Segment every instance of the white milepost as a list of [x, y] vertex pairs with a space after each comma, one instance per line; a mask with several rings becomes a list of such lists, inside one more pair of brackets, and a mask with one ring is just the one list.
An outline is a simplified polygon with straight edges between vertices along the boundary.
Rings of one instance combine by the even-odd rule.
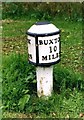
[[53, 90], [53, 66], [49, 66], [51, 67], [38, 67], [36, 68], [37, 78], [37, 93], [39, 97], [44, 96], [51, 96], [51, 94]]
[[37, 83], [37, 91], [38, 97], [47, 96], [51, 96], [51, 94], [53, 90], [53, 68], [52, 64], [53, 65], [60, 61], [60, 31], [56, 26], [49, 22], [38, 22], [31, 27], [30, 28], [27, 32], [28, 50], [28, 55], [29, 63], [34, 64], [32, 65], [36, 65], [36, 69]]

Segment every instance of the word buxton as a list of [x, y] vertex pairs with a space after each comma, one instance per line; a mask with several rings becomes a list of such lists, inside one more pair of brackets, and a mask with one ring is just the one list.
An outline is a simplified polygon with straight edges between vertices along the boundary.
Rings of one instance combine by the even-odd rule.
[[59, 42], [59, 36], [58, 38], [46, 40], [39, 40], [39, 45], [46, 45], [57, 44], [55, 43]]
[[[43, 37], [39, 37], [38, 40], [37, 44], [38, 42], [38, 44], [35, 45], [38, 47], [39, 55], [39, 57], [41, 61], [47, 61], [48, 60], [49, 61], [59, 58], [59, 37], [60, 36], [56, 37], [53, 39], [49, 39], [48, 41], [48, 37], [46, 40], [44, 36], [44, 40]], [[32, 40], [30, 39], [28, 39], [28, 43], [31, 44], [32, 44]], [[33, 58], [32, 54], [29, 54], [29, 59], [32, 59]]]
[[[39, 41], [38, 45], [45, 45], [56, 44], [58, 41], [59, 43], [59, 36], [58, 38], [46, 40], [39, 40], [38, 43]], [[31, 39], [28, 39], [28, 43], [31, 44]]]

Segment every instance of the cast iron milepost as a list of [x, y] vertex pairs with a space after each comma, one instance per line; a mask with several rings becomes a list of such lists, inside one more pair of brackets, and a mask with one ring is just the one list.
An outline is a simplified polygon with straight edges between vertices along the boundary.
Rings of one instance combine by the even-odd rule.
[[38, 97], [47, 96], [51, 96], [53, 89], [53, 65], [59, 62], [60, 60], [60, 31], [56, 26], [49, 22], [37, 22], [36, 24], [32, 25], [28, 31], [27, 32], [28, 49], [28, 55], [29, 63], [30, 63], [36, 66], [37, 85], [37, 91]]

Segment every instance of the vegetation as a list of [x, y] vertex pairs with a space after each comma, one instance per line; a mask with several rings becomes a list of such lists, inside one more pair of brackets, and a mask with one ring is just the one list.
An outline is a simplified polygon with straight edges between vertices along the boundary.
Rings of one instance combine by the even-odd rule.
[[12, 111], [19, 112], [29, 113], [33, 113], [35, 114], [34, 117], [37, 113], [37, 117], [42, 117], [43, 114], [43, 117], [53, 117], [51, 116], [58, 117], [66, 117], [67, 114], [71, 116], [69, 117], [79, 117], [79, 114], [84, 111], [83, 96], [83, 91], [84, 89], [82, 77], [81, 75], [70, 70], [64, 68], [59, 65], [55, 65], [54, 68], [54, 91], [53, 95], [48, 99], [50, 100], [44, 100], [40, 98], [37, 98], [36, 89], [36, 80], [35, 67], [27, 63], [27, 59], [25, 59], [27, 55], [14, 54], [3, 58], [3, 100], [3, 105], [4, 105], [3, 109], [12, 112]]
[[9, 3], [5, 3], [1, 4], [3, 5], [3, 19], [9, 18], [14, 19], [19, 19], [24, 18], [22, 19], [26, 18], [28, 19], [43, 20], [41, 19], [49, 20], [53, 19], [57, 17], [65, 17], [66, 20], [70, 20], [68, 19], [73, 20], [80, 21], [82, 16], [82, 3], [77, 3], [71, 2], [73, 3], [63, 2], [64, 3], [60, 2], [34, 2], [35, 3], [31, 2], [28, 3], [24, 2], [25, 3], [19, 2], [20, 3], [16, 2], [13, 2], [15, 3], [7, 2]]
[[[42, 3], [7, 3], [3, 3], [3, 18], [2, 22], [3, 20], [2, 26], [3, 24], [3, 33], [2, 35], [3, 39], [2, 52], [3, 50], [2, 63], [2, 73], [3, 83], [2, 81], [3, 91], [2, 97], [3, 99], [3, 118], [84, 118], [84, 93], [83, 95], [84, 89], [84, 84], [82, 66], [82, 28], [81, 5], [83, 4], [77, 3]], [[40, 20], [48, 20], [55, 24], [61, 31], [61, 62], [58, 64], [54, 65], [54, 74], [53, 72], [54, 80], [54, 90], [52, 96], [47, 100], [42, 99], [44, 98], [39, 98], [37, 97], [36, 78], [36, 73], [35, 66], [32, 65], [28, 63], [27, 47], [26, 34], [25, 34], [27, 30], [33, 24], [37, 21], [39, 21]], [[77, 8], [79, 7], [80, 9]], [[66, 10], [66, 15], [65, 13]]]

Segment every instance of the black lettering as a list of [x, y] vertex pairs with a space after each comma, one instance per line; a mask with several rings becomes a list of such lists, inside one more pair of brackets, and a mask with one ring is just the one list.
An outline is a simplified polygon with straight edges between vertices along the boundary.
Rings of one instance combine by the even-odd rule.
[[54, 57], [54, 53], [52, 56], [52, 59], [56, 59]]
[[28, 43], [31, 44], [31, 39], [27, 39]]
[[58, 53], [56, 53], [56, 58], [58, 58]]
[[47, 45], [48, 44], [48, 40], [44, 40], [44, 44]]
[[58, 38], [54, 39], [55, 43], [57, 43], [57, 39]]
[[57, 46], [54, 46], [53, 49], [50, 45], [49, 49], [50, 47], [50, 53], [52, 53], [52, 51], [56, 52], [57, 50]]
[[43, 41], [41, 40], [39, 40], [39, 45], [42, 45], [43, 43]]
[[32, 59], [32, 54], [29, 54], [29, 59]]
[[58, 43], [60, 41], [60, 37], [58, 37], [57, 41], [58, 39]]
[[51, 60], [51, 55], [49, 55], [49, 60]]
[[54, 52], [58, 51], [57, 50], [57, 46], [54, 46]]
[[42, 56], [42, 60], [47, 60], [47, 54], [46, 56]]
[[50, 47], [50, 53], [52, 53], [52, 47], [50, 45], [49, 49]]
[[58, 58], [58, 53], [52, 55], [52, 59], [54, 59]]
[[48, 41], [50, 41], [49, 45], [50, 44], [53, 44], [53, 39]]

